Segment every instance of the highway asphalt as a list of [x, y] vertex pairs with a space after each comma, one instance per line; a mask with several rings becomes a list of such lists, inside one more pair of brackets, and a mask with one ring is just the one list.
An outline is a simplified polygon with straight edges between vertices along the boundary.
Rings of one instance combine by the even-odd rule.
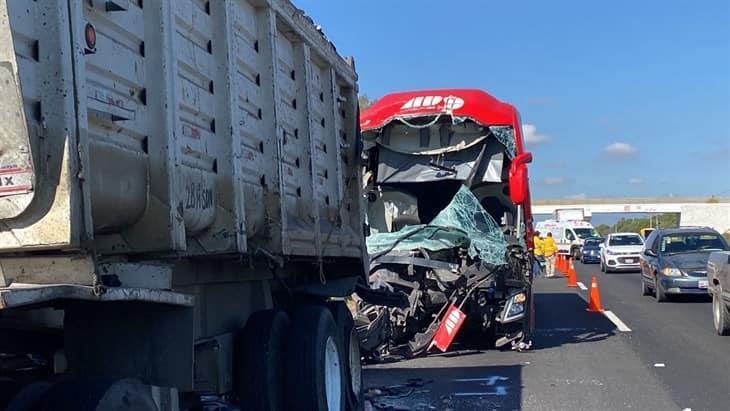
[[[717, 337], [712, 327], [709, 298], [695, 298], [659, 304], [650, 297], [641, 296], [638, 273], [602, 274], [597, 265], [587, 266], [577, 264], [578, 279], [587, 289], [568, 288], [565, 279], [538, 278], [535, 283], [536, 325], [532, 349], [521, 353], [510, 351], [466, 351], [443, 354], [394, 363], [367, 366], [364, 375], [371, 409], [411, 410], [684, 410], [730, 410], [730, 337]], [[597, 275], [603, 307], [614, 314], [609, 316], [586, 312], [591, 275]]]

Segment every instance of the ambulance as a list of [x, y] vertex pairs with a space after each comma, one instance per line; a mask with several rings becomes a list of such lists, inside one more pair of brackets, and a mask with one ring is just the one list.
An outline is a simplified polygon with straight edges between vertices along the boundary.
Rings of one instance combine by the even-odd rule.
[[600, 237], [595, 228], [588, 222], [581, 220], [567, 220], [563, 221], [551, 220], [545, 220], [536, 223], [535, 229], [540, 232], [541, 237], [546, 237], [547, 233], [551, 233], [557, 245], [559, 254], [571, 255], [573, 259], [579, 259], [582, 246], [583, 246], [585, 239], [593, 237]]

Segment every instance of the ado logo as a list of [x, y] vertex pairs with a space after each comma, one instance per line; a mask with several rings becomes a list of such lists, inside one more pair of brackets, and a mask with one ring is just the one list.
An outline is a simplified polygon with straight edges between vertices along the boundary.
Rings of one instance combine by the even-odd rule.
[[464, 106], [464, 101], [461, 97], [451, 96], [444, 97], [442, 96], [420, 96], [409, 99], [401, 108], [403, 110], [421, 108], [436, 108], [440, 106], [445, 110], [455, 110]]

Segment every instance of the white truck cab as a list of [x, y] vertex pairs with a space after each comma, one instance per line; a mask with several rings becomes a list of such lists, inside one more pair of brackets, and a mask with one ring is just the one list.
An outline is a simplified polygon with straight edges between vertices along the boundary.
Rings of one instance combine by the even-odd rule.
[[535, 224], [535, 229], [540, 232], [541, 237], [545, 237], [549, 231], [552, 235], [557, 245], [559, 254], [572, 255], [574, 259], [579, 259], [582, 246], [586, 238], [595, 237], [599, 237], [598, 233], [590, 223], [580, 220], [568, 220], [564, 221], [550, 220], [545, 220]]

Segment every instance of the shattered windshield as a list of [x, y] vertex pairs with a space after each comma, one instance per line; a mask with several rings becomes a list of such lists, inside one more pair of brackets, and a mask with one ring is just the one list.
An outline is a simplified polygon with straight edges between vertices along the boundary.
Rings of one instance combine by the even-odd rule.
[[447, 207], [442, 210], [429, 224], [411, 225], [405, 227], [398, 231], [390, 233], [386, 232], [373, 234], [367, 238], [368, 251], [371, 255], [384, 254], [393, 251], [402, 251], [415, 250], [421, 248], [431, 251], [436, 251], [448, 248], [461, 247], [467, 247], [470, 258], [479, 258], [484, 262], [496, 265], [505, 264], [506, 241], [504, 235], [495, 221], [484, 209], [471, 191], [466, 186], [462, 186]]

